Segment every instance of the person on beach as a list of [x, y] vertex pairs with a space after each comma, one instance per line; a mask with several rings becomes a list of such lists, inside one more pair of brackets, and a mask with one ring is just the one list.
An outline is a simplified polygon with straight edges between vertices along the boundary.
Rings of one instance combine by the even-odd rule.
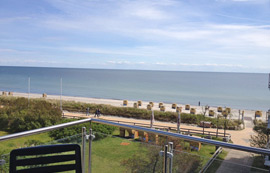
[[198, 106], [200, 106], [200, 100], [198, 103]]

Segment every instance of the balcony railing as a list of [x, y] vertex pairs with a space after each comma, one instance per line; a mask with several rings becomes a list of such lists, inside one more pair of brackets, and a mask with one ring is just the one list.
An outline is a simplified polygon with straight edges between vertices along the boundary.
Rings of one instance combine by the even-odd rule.
[[[116, 167], [105, 166], [101, 166], [104, 158], [104, 153], [109, 153], [108, 159], [106, 159], [107, 162], [116, 163], [117, 160], [122, 163], [117, 163], [119, 168], [118, 172], [135, 172], [137, 171], [131, 169], [138, 169], [137, 172], [139, 172], [143, 169], [147, 172], [168, 172], [179, 172], [184, 171], [188, 172], [187, 169], [195, 169], [191, 172], [205, 172], [211, 165], [217, 163], [221, 164], [222, 160], [216, 159], [217, 151], [212, 158], [183, 150], [179, 150], [176, 148], [171, 146], [170, 139], [172, 138], [184, 141], [207, 144], [219, 147], [231, 149], [237, 151], [242, 151], [266, 155], [270, 155], [270, 150], [258, 148], [243, 146], [230, 143], [207, 139], [160, 130], [152, 128], [143, 127], [125, 124], [121, 124], [120, 122], [114, 122], [98, 119], [89, 118], [43, 128], [13, 134], [0, 137], [0, 142], [17, 138], [41, 133], [85, 123], [90, 123], [90, 129], [83, 128], [81, 134], [71, 138], [78, 138], [77, 142], [81, 143], [83, 172], [87, 171], [90, 173], [93, 168], [98, 172], [102, 169], [112, 169], [111, 172], [115, 172]], [[129, 129], [165, 137], [167, 143], [162, 147], [152, 142], [147, 143], [129, 139], [118, 138], [114, 136], [108, 136], [107, 140], [111, 139], [112, 144], [106, 145], [106, 141], [102, 141], [92, 142], [93, 136], [96, 132], [92, 132], [91, 123], [96, 123], [114, 126], [124, 129]], [[131, 158], [127, 158], [128, 153], [122, 153], [129, 150], [122, 150], [124, 146], [131, 147], [130, 151], [136, 153]], [[265, 169], [257, 169], [248, 167], [248, 171], [255, 170], [254, 172], [269, 172]], [[153, 159], [150, 166], [146, 161], [142, 162], [143, 158], [147, 158], [146, 160]], [[242, 169], [240, 170], [245, 170], [246, 165], [236, 165]], [[237, 168], [229, 171], [233, 172], [237, 172]], [[108, 148], [100, 148], [101, 144]], [[118, 145], [112, 145], [116, 141]], [[132, 147], [139, 149], [134, 151]], [[193, 167], [189, 165], [189, 163], [194, 165]], [[61, 142], [59, 140], [53, 143]], [[120, 157], [126, 158], [121, 160]], [[138, 145], [142, 145], [142, 147], [138, 147]], [[236, 164], [232, 163], [228, 162], [228, 164]], [[3, 156], [8, 158], [8, 155]], [[88, 142], [88, 147], [86, 146]]]

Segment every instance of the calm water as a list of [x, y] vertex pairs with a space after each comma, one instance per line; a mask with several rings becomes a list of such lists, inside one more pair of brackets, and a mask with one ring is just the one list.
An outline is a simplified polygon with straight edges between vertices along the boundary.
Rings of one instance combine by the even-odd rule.
[[31, 77], [31, 93], [43, 93], [60, 95], [60, 79], [62, 76], [63, 84], [63, 95], [74, 96], [102, 98], [117, 99], [140, 100], [172, 103], [172, 102], [197, 105], [200, 100], [201, 105], [224, 106], [242, 109], [253, 109], [268, 110], [270, 107], [270, 92], [267, 85], [268, 81], [268, 74], [232, 73], [196, 72], [179, 72], [157, 71], [121, 70], [76, 69], [62, 68], [40, 68], [18, 67], [0, 67], [0, 90], [19, 92], [28, 92], [28, 77]]

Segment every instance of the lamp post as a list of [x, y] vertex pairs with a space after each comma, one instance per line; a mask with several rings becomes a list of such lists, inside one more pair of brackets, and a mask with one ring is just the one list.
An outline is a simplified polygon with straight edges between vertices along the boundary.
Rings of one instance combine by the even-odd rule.
[[62, 112], [62, 78], [60, 78], [60, 109]]
[[219, 115], [217, 115], [217, 127], [216, 136], [218, 139], [218, 129], [219, 123], [218, 125], [219, 121]]
[[224, 139], [226, 135], [226, 127], [227, 129], [226, 125], [228, 125], [226, 123], [228, 114], [227, 111], [224, 115], [225, 119], [224, 124]]
[[239, 113], [238, 122], [240, 122], [240, 120], [241, 110], [239, 108]]
[[31, 85], [30, 81], [30, 77], [28, 77], [28, 106], [29, 108], [30, 96], [30, 83]]
[[266, 122], [267, 122], [269, 118], [268, 118], [270, 114], [270, 108], [266, 113]]
[[[267, 129], [267, 147], [269, 150], [269, 137], [270, 123], [270, 116], [269, 118], [270, 114], [270, 108], [268, 111], [268, 118], [267, 122], [268, 120]], [[269, 72], [268, 84], [268, 88], [270, 91], [270, 74]], [[269, 157], [268, 155], [268, 159], [270, 159]]]
[[150, 128], [153, 128], [154, 118], [154, 110], [152, 110], [152, 112], [150, 122]]
[[204, 115], [203, 126], [203, 135], [204, 135], [205, 121], [205, 115], [209, 107], [208, 106], [207, 104], [205, 107], [204, 105], [204, 110], [203, 111]]
[[181, 113], [180, 109], [178, 113], [177, 124], [177, 133], [180, 133], [180, 129], [181, 117]]

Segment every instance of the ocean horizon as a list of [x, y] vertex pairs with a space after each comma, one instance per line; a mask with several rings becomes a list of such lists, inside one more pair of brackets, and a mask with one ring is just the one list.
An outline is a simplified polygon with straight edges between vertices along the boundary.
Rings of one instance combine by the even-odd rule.
[[28, 92], [28, 77], [31, 82], [30, 93], [45, 93], [53, 95], [60, 95], [61, 88], [60, 85], [60, 80], [62, 77], [62, 94], [66, 96], [73, 96], [97, 98], [114, 99], [120, 100], [124, 99], [131, 100], [137, 100], [172, 103], [198, 105], [199, 100], [202, 105], [230, 107], [237, 109], [262, 110], [265, 111], [270, 108], [270, 92], [268, 89], [268, 74], [264, 73], [248, 73], [226, 72], [171, 71], [140, 70], [108, 69], [63, 68], [43, 67], [22, 67], [0, 66], [0, 91]]

